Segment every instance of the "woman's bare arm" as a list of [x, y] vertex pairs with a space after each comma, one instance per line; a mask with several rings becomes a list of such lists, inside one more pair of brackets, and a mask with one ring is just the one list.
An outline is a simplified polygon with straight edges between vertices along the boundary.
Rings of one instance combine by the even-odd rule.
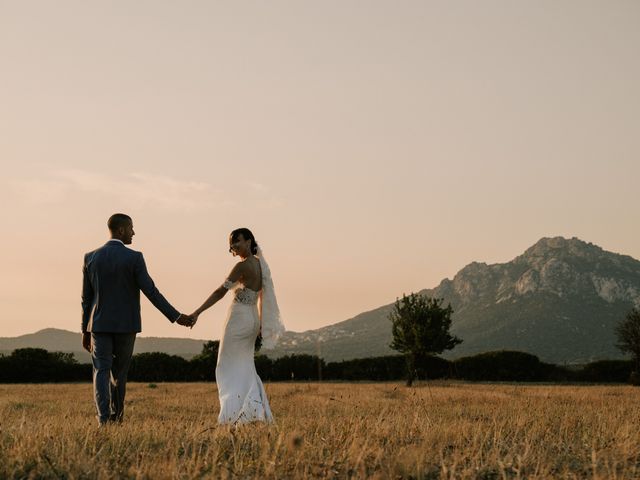
[[[228, 290], [223, 284], [215, 290], [205, 301], [200, 307], [191, 314], [191, 316], [197, 318], [199, 315], [212, 306], [225, 296]], [[243, 263], [240, 262], [234, 266], [227, 278], [229, 280], [234, 283], [242, 279], [243, 275], [243, 271], [245, 267]]]

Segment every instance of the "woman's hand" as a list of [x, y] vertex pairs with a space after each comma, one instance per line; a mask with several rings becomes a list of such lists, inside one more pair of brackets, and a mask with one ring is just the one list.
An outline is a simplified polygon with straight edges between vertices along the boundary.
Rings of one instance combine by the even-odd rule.
[[189, 315], [190, 323], [190, 328], [193, 328], [197, 321], [200, 313], [197, 311]]

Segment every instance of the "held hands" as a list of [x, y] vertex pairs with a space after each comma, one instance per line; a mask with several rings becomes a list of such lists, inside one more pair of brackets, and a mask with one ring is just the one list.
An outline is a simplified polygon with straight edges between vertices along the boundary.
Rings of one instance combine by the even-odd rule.
[[179, 317], [176, 319], [176, 323], [183, 326], [191, 326], [191, 316], [187, 315], [181, 313]]
[[177, 323], [183, 326], [192, 328], [195, 324], [197, 320], [198, 316], [197, 314], [186, 315], [184, 314], [180, 314], [180, 316], [176, 319], [176, 323]]

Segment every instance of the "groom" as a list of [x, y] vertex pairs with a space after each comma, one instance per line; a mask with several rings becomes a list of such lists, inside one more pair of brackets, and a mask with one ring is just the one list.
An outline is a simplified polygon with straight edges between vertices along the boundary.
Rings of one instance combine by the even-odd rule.
[[112, 237], [105, 245], [85, 255], [83, 270], [82, 309], [82, 346], [92, 354], [94, 393], [100, 427], [108, 422], [123, 422], [127, 375], [133, 351], [136, 333], [141, 331], [140, 290], [171, 322], [186, 326], [191, 326], [190, 318], [176, 310], [157, 289], [147, 271], [142, 253], [124, 247], [131, 244], [134, 233], [132, 219], [127, 215], [118, 213], [111, 216], [107, 223]]

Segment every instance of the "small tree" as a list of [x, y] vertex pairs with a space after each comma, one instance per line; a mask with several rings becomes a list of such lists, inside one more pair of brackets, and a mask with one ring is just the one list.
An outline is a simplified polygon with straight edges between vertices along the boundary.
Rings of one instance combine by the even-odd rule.
[[630, 380], [633, 385], [640, 385], [640, 310], [634, 307], [616, 327], [616, 334], [618, 341], [616, 345], [623, 353], [632, 353], [634, 364], [634, 368], [631, 374]]
[[202, 352], [191, 359], [190, 366], [193, 377], [198, 379], [211, 381], [215, 380], [215, 371], [216, 367], [220, 341], [216, 340], [214, 341], [208, 341], [203, 344]]
[[412, 293], [408, 296], [403, 295], [402, 299], [396, 300], [394, 308], [389, 317], [392, 323], [393, 340], [389, 347], [405, 355], [408, 376], [406, 385], [411, 386], [415, 379], [418, 360], [428, 355], [435, 355], [451, 349], [463, 341], [457, 337], [450, 335], [451, 317], [453, 310], [450, 304], [445, 307], [442, 306], [443, 300]]
[[212, 341], [208, 341], [203, 344], [203, 348], [202, 350], [201, 355], [217, 360], [220, 342], [219, 340], [214, 340]]

